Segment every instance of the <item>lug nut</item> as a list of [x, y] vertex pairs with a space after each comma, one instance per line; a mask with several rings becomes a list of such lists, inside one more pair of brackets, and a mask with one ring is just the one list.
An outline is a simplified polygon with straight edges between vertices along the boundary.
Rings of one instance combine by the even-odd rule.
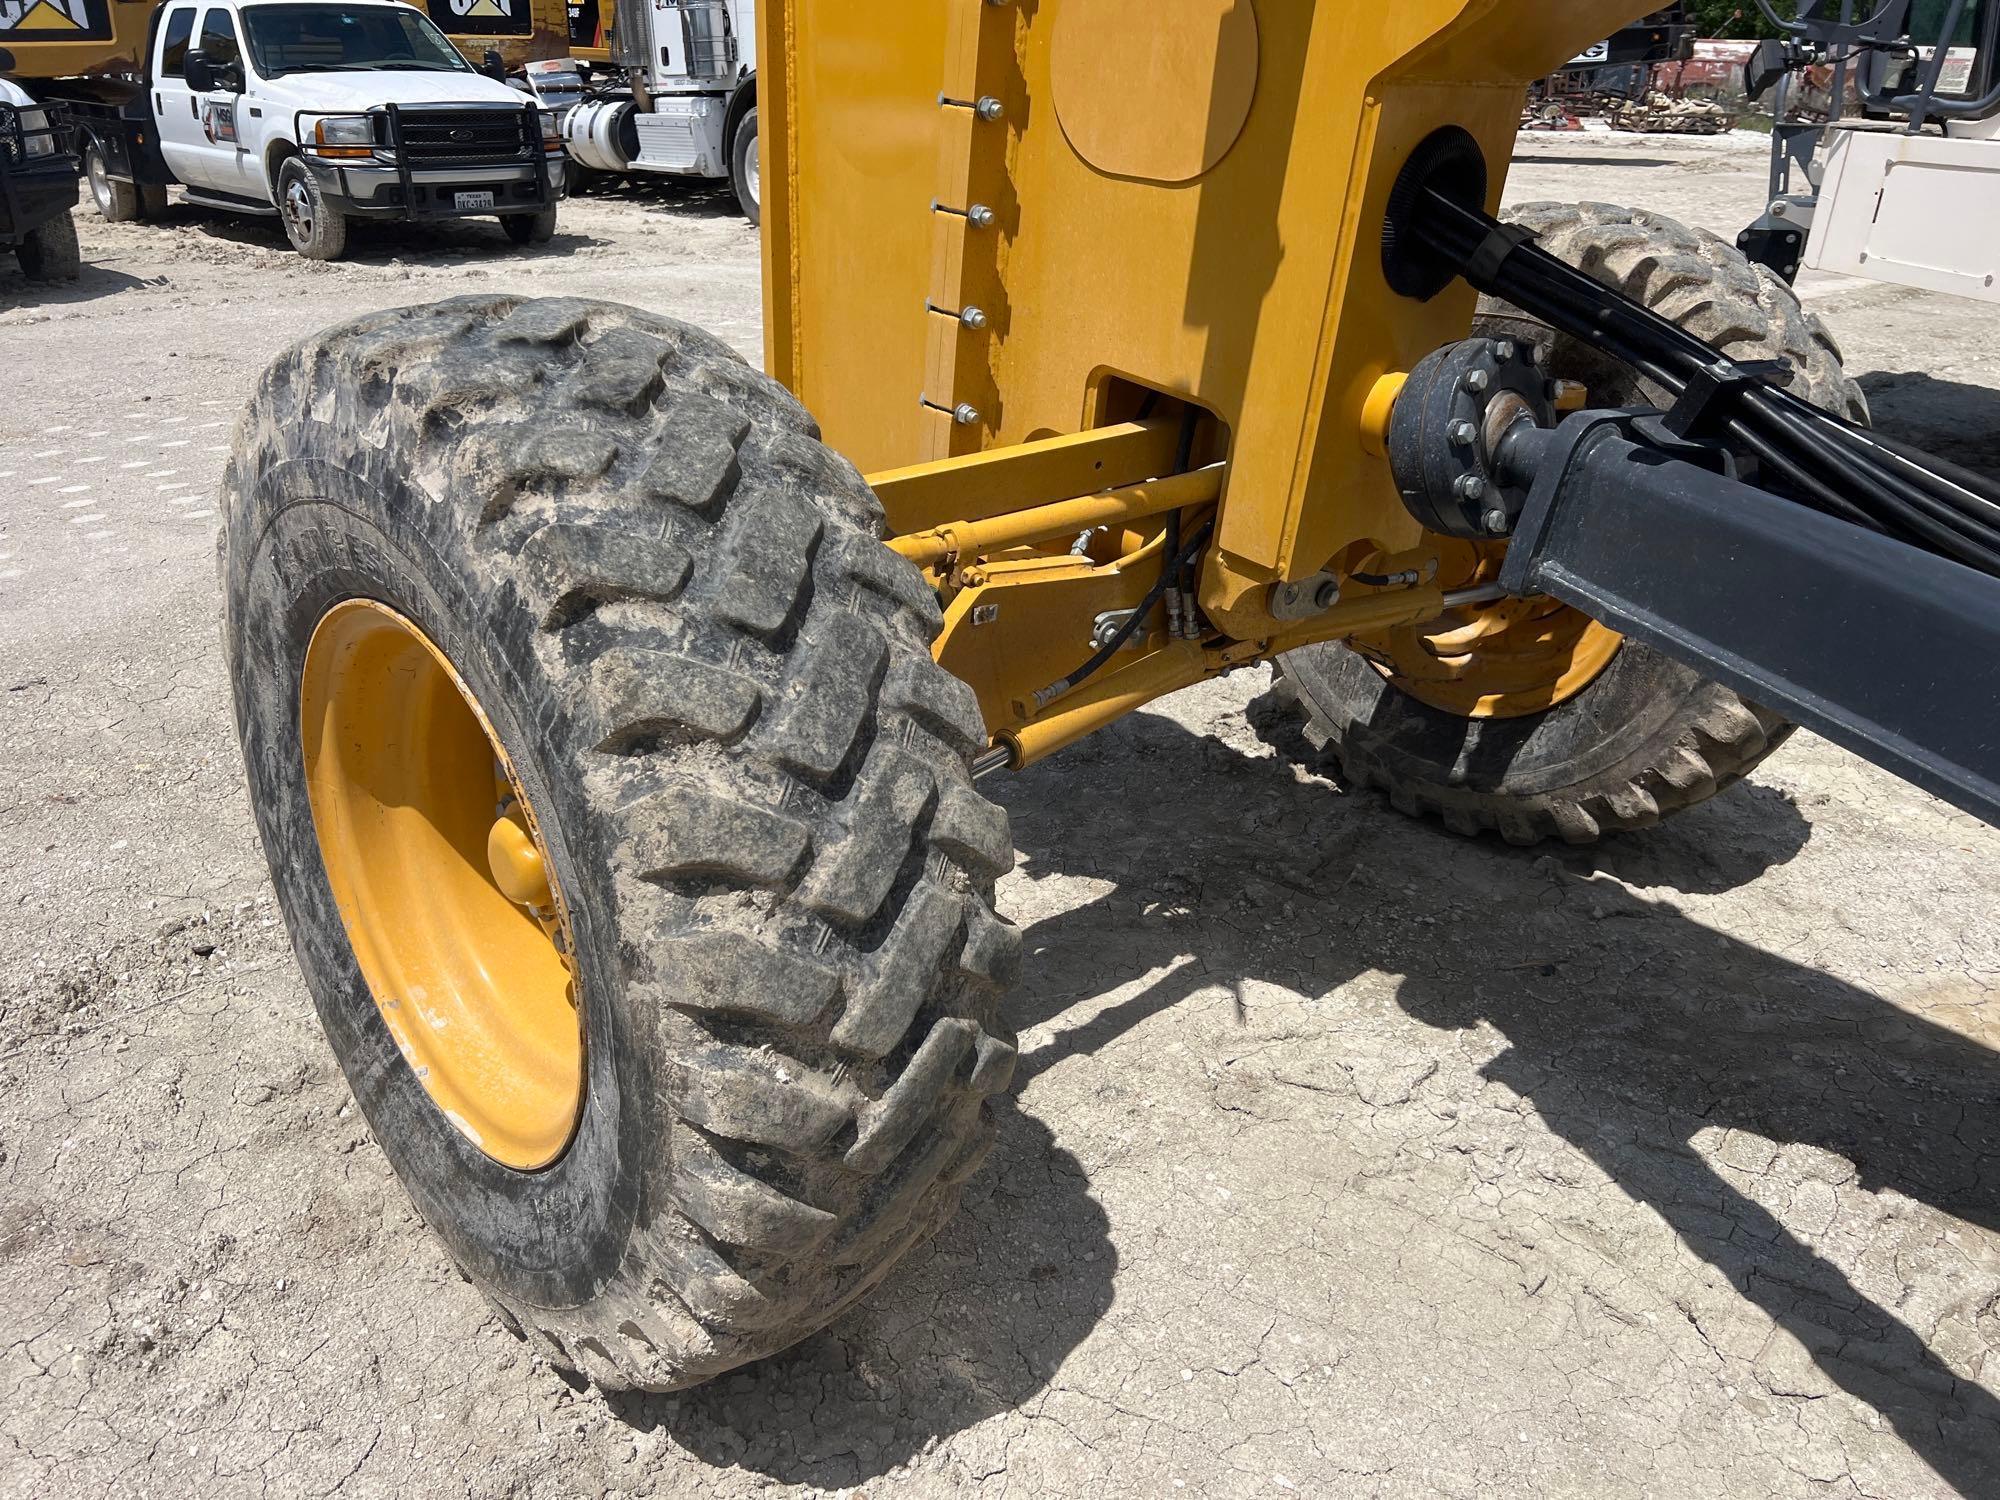
[[1464, 474], [1459, 477], [1454, 486], [1455, 492], [1460, 498], [1472, 501], [1476, 501], [1483, 497], [1486, 490], [1486, 484], [1483, 478], [1475, 474]]
[[1474, 369], [1466, 373], [1463, 382], [1465, 389], [1475, 394], [1483, 393], [1489, 388], [1490, 378], [1486, 371], [1479, 369]]
[[1482, 519], [1488, 532], [1495, 535], [1505, 534], [1508, 529], [1509, 521], [1506, 511], [1497, 507], [1487, 511]]
[[1447, 435], [1452, 444], [1471, 445], [1477, 437], [1477, 427], [1471, 420], [1459, 419], [1450, 424]]

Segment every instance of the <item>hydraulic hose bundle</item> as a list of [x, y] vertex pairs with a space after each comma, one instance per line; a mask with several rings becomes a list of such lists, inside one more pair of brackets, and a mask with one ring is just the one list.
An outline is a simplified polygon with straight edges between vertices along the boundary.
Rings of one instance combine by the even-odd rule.
[[1791, 371], [1735, 363], [1661, 316], [1543, 251], [1525, 230], [1500, 223], [1466, 202], [1469, 174], [1457, 173], [1453, 181], [1427, 181], [1406, 194], [1391, 248], [1409, 263], [1421, 255], [1414, 290], [1441, 288], [1435, 274], [1449, 268], [1482, 292], [1503, 298], [1536, 319], [1594, 345], [1669, 393], [1675, 403], [1667, 422], [1681, 437], [1713, 439], [1762, 466], [1765, 485], [1804, 505], [2000, 577], [2000, 488], [1979, 475], [1833, 416], [1770, 381], [1789, 378]]

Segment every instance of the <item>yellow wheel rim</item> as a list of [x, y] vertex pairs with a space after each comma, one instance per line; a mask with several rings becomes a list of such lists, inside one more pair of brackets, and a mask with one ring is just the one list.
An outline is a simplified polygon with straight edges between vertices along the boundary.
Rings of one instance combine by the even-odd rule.
[[[1509, 598], [1450, 611], [1437, 619], [1354, 640], [1354, 644], [1399, 690], [1440, 711], [1471, 718], [1513, 718], [1542, 711], [1576, 696], [1605, 670], [1621, 646], [1624, 637], [1572, 607], [1545, 596], [1522, 599]], [[1496, 577], [1503, 548], [1480, 543], [1478, 565], [1468, 585]]]
[[546, 1166], [562, 1154], [573, 1130], [582, 1099], [583, 1045], [572, 973], [567, 915], [531, 809], [485, 714], [445, 655], [409, 619], [374, 601], [350, 599], [323, 616], [309, 644], [302, 680], [300, 734], [318, 846], [354, 955], [385, 1023], [431, 1100], [456, 1128], [494, 1160], [521, 1171]]

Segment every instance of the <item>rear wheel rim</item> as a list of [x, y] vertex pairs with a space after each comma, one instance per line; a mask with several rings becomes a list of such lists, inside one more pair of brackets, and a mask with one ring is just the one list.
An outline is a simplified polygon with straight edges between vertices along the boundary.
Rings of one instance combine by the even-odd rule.
[[89, 158], [88, 172], [93, 197], [101, 214], [108, 214], [111, 207], [111, 194], [107, 168], [101, 153], [93, 146]]
[[[1624, 637], [1576, 609], [1546, 596], [1503, 599], [1450, 611], [1439, 618], [1355, 639], [1354, 644], [1397, 689], [1441, 712], [1472, 719], [1518, 718], [1550, 709], [1581, 694], [1610, 665]], [[1478, 559], [1467, 586], [1497, 579], [1505, 545], [1475, 544]]]
[[583, 1052], [567, 914], [537, 822], [487, 716], [445, 654], [411, 621], [382, 603], [356, 599], [336, 604], [318, 623], [308, 647], [301, 683], [300, 730], [308, 793], [321, 858], [354, 956], [382, 1019], [426, 1094], [454, 1127], [491, 1159], [522, 1172], [547, 1166], [563, 1155], [583, 1104]]
[[745, 161], [745, 174], [750, 196], [753, 203], [761, 203], [760, 151], [758, 137], [753, 136], [747, 146]]

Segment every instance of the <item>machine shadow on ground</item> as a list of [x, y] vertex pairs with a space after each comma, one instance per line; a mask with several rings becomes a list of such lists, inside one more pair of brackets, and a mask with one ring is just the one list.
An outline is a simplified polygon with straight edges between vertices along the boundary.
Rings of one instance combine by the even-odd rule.
[[1951, 462], [1988, 474], [2000, 472], [2000, 391], [1970, 382], [1945, 379], [1921, 371], [1879, 371], [1861, 375], [1857, 381], [1869, 401], [1873, 425]]
[[1004, 1099], [998, 1104], [999, 1140], [967, 1190], [963, 1208], [937, 1238], [905, 1260], [857, 1308], [797, 1347], [704, 1386], [676, 1395], [619, 1394], [606, 1398], [610, 1410], [638, 1433], [664, 1429], [677, 1444], [718, 1467], [737, 1464], [784, 1482], [838, 1490], [868, 1481], [916, 1457], [935, 1441], [1030, 1401], [1110, 1307], [1117, 1260], [1104, 1210], [1090, 1194], [1086, 1171], [1041, 1122]]
[[635, 173], [625, 177], [594, 180], [580, 192], [568, 195], [601, 203], [617, 203], [641, 209], [662, 209], [683, 217], [710, 219], [735, 219], [743, 221], [746, 232], [756, 233], [748, 223], [732, 187], [727, 181], [684, 179], [657, 173]]
[[[348, 247], [340, 262], [373, 265], [447, 265], [466, 257], [561, 259], [603, 242], [589, 235], [565, 229], [559, 211], [556, 235], [544, 245], [515, 246], [496, 218], [413, 222], [355, 220], [350, 223]], [[290, 255], [295, 254], [276, 216], [236, 215], [199, 205], [179, 203], [171, 205], [159, 222], [162, 227], [193, 230], [218, 243]]]
[[13, 255], [0, 253], [0, 311], [76, 305], [114, 296], [148, 285], [161, 285], [163, 278], [149, 281], [92, 264], [86, 254], [79, 279], [72, 282], [51, 282], [31, 281], [20, 272]]
[[[1691, 1145], [1703, 1129], [1730, 1128], [1825, 1149], [1855, 1163], [1861, 1188], [1899, 1193], [1974, 1225], [2000, 1227], [2000, 1056], [1865, 990], [1730, 937], [1610, 881], [1572, 878], [1596, 862], [1638, 885], [1726, 889], [1800, 849], [1808, 830], [1789, 799], [1749, 783], [1649, 834], [1553, 855], [1461, 839], [1400, 817], [1375, 795], [1344, 795], [1324, 781], [1299, 782], [1285, 760], [1250, 757], [1156, 715], [1136, 715], [1003, 789], [1028, 874], [1116, 877], [1118, 889], [1028, 930], [1029, 967], [1013, 1018], [1020, 1027], [1056, 1026], [1054, 1040], [1023, 1056], [1023, 1083], [1065, 1059], [1092, 1052], [1201, 991], [1261, 979], [1320, 994], [1372, 969], [1396, 976], [1398, 1002], [1411, 1017], [1445, 1032], [1486, 1022], [1508, 1043], [1483, 1071], [1533, 1104], [1539, 1120], [1659, 1214], [1687, 1246], [1805, 1346], [1832, 1383], [1872, 1407], [1920, 1457], [1964, 1493], [2000, 1493], [2000, 1400], [1955, 1376], [1894, 1313], [1869, 1301], [1846, 1275], [1715, 1170]], [[1075, 1027], [1059, 1029], [1077, 995], [1063, 983], [1137, 940], [1131, 972], [1170, 971], [1155, 985]], [[1098, 767], [1151, 765], [1174, 792], [1173, 817], [1119, 830], [1131, 788], [1105, 795]], [[1278, 924], [1217, 920], [1240, 892], [1286, 896], [1296, 913]], [[1554, 899], [1575, 908], [1560, 952], [1524, 916]], [[1191, 884], [1150, 872], [1198, 871]]]
[[[1908, 1327], [1703, 1159], [1691, 1142], [1704, 1128], [1742, 1128], [1775, 1142], [1812, 1144], [1855, 1162], [1862, 1188], [1895, 1191], [1973, 1224], [2000, 1228], [2000, 1187], [1990, 1170], [2000, 1140], [2000, 1056], [1852, 985], [1727, 936], [1592, 873], [1609, 869], [1635, 885], [1712, 893], [1736, 888], [1804, 848], [1810, 827], [1785, 795], [1752, 782], [1649, 833], [1586, 850], [1526, 850], [1466, 841], [1400, 817], [1373, 795], [1357, 795], [1143, 713], [1002, 786], [1028, 879], [1066, 875], [1114, 882], [1098, 899], [1028, 925], [1026, 970], [1008, 1019], [1054, 1035], [1024, 1049], [1017, 1085], [1100, 1049], [1200, 992], [1260, 979], [1320, 994], [1373, 969], [1395, 975], [1400, 1007], [1441, 1033], [1487, 1022], [1508, 1044], [1483, 1070], [1531, 1102], [1544, 1125], [1600, 1166], [1633, 1200], [1649, 1205], [1746, 1300], [1801, 1340], [1831, 1382], [1873, 1407], [1915, 1452], [1964, 1493], [1993, 1493], [2000, 1476], [2000, 1401], [1955, 1377]], [[966, 1212], [853, 1312], [799, 1348], [682, 1396], [614, 1398], [611, 1408], [638, 1431], [662, 1427], [691, 1452], [787, 1481], [833, 1488], [865, 1482], [922, 1453], [932, 1442], [1032, 1399], [1110, 1307], [1118, 1259], [1083, 1166], [1029, 1113], [1006, 1110], [998, 1148], [969, 1190]], [[1139, 994], [1066, 1027], [1103, 989], [1107, 953], [1129, 974], [1167, 972]], [[1131, 818], [1141, 785], [1175, 788], [1172, 818]], [[1291, 901], [1294, 914], [1273, 925], [1236, 919], [1246, 899]], [[1526, 915], [1574, 905], [1559, 952]]]

